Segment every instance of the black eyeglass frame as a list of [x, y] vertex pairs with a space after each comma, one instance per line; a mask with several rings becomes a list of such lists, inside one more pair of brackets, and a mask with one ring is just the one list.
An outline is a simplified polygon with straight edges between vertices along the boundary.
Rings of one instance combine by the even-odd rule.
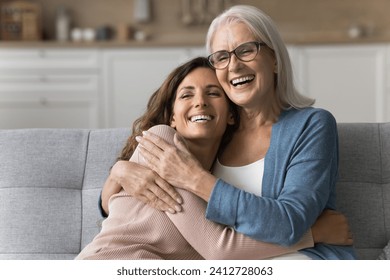
[[[260, 50], [261, 46], [266, 46], [265, 42], [251, 41], [242, 44], [236, 47], [234, 50], [230, 51], [223, 50], [215, 52], [209, 55], [207, 58], [210, 65], [212, 67], [217, 70], [222, 70], [226, 68], [230, 63], [231, 57], [233, 53], [239, 61], [247, 62], [251, 61], [255, 59]], [[240, 58], [236, 53], [237, 49], [241, 48], [245, 45], [247, 45], [248, 44], [255, 44], [256, 46], [256, 53], [253, 58], [252, 58], [248, 60]], [[213, 62], [212, 61], [212, 57], [219, 53], [226, 53], [228, 56], [228, 61], [225, 67], [215, 67]]]

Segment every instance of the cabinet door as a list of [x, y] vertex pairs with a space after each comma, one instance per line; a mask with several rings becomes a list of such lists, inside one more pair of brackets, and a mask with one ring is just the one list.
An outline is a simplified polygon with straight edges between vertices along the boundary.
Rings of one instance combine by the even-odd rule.
[[97, 108], [95, 103], [88, 101], [53, 101], [45, 99], [34, 101], [32, 100], [20, 102], [14, 102], [8, 101], [4, 102], [0, 102], [0, 129], [36, 128], [99, 128], [98, 123], [96, 118]]
[[298, 87], [303, 93], [316, 99], [316, 107], [324, 108], [332, 112], [336, 118], [338, 122], [375, 122], [390, 121], [386, 115], [386, 56], [386, 48], [381, 45], [357, 45], [355, 46], [316, 46], [293, 48], [293, 60], [294, 68], [298, 70]]
[[29, 70], [36, 71], [48, 69], [52, 71], [65, 70], [78, 70], [82, 69], [85, 71], [98, 72], [99, 54], [98, 49], [81, 49], [73, 48], [75, 49], [49, 48], [44, 49], [42, 48], [24, 48], [22, 49], [0, 49], [0, 70], [10, 71], [15, 70], [22, 70], [24, 71]]
[[139, 117], [145, 111], [147, 103], [150, 97], [159, 87], [173, 69], [188, 58], [188, 52], [184, 49], [180, 48], [158, 49], [151, 48], [150, 49], [112, 50], [104, 52], [104, 66], [105, 102], [107, 115], [106, 122], [106, 127], [131, 127], [135, 119]]
[[18, 74], [2, 74], [0, 77], [0, 129], [31, 128], [96, 128], [99, 126], [98, 121], [97, 96], [98, 86], [98, 81], [96, 76], [91, 74], [87, 75], [75, 75], [39, 74], [22, 73]]
[[97, 97], [98, 85], [97, 77], [94, 75], [73, 75], [41, 74], [19, 73], [18, 75], [14, 74], [2, 74], [0, 77], [0, 129], [28, 128], [98, 128], [98, 123]]
[[29, 49], [0, 50], [0, 129], [25, 128], [98, 128], [100, 123], [99, 108], [100, 87], [99, 72], [99, 52], [95, 49], [50, 49], [33, 48]]

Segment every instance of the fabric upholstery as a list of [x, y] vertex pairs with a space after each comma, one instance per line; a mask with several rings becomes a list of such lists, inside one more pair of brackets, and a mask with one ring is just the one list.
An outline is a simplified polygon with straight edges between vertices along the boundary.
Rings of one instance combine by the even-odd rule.
[[[129, 128], [91, 130], [83, 129], [38, 129], [0, 130], [0, 259], [73, 259], [80, 251], [99, 232], [101, 217], [97, 206], [99, 194], [110, 169], [129, 135]], [[340, 154], [340, 178], [337, 187], [339, 209], [345, 213], [349, 219], [355, 239], [355, 246], [360, 259], [377, 259], [390, 239], [390, 124], [339, 124]]]
[[100, 216], [97, 210], [97, 199], [106, 176], [130, 130], [124, 129], [99, 131], [50, 129], [29, 129], [27, 130], [4, 130], [0, 132], [0, 259], [72, 259], [80, 252], [82, 244], [88, 243], [99, 230], [99, 222]]
[[340, 167], [339, 169], [340, 175], [337, 188], [338, 208], [348, 216], [354, 235], [355, 247], [360, 258], [365, 259], [376, 259], [386, 244], [390, 236], [390, 164], [390, 124], [339, 124]]

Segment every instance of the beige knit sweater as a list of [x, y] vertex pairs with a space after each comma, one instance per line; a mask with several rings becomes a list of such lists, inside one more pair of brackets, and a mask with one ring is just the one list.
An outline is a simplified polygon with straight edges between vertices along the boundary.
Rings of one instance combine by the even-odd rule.
[[[123, 191], [111, 197], [109, 204], [109, 217], [103, 221], [101, 232], [81, 252], [76, 259], [162, 259], [173, 260], [178, 259], [182, 260], [211, 259], [262, 259], [292, 252], [314, 246], [310, 230], [299, 243], [291, 247], [285, 247], [256, 241], [236, 232], [231, 228], [214, 223], [205, 219], [206, 202], [189, 192], [182, 190], [178, 190], [183, 199], [183, 211], [175, 214], [168, 214], [154, 209], [140, 201], [128, 195]], [[158, 126], [151, 129], [152, 132], [159, 135], [172, 144], [173, 135], [175, 131], [167, 126]], [[137, 148], [130, 160], [143, 163]]]

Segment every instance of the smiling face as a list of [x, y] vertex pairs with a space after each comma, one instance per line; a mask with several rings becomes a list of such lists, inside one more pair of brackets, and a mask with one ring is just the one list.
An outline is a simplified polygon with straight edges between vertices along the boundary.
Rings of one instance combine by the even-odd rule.
[[171, 122], [171, 126], [175, 128], [182, 136], [188, 140], [216, 140], [220, 141], [222, 136], [225, 131], [227, 124], [235, 123], [229, 110], [229, 104], [226, 96], [213, 70], [205, 67], [200, 67], [190, 72], [183, 80], [180, 84], [177, 90], [173, 108], [173, 114]]
[[[261, 46], [260, 50], [256, 57], [251, 61], [247, 62], [239, 61], [233, 53], [229, 65], [224, 69], [216, 71], [218, 79], [229, 98], [236, 104], [244, 108], [252, 109], [270, 105], [275, 95], [274, 77], [276, 66], [274, 55], [270, 49], [265, 46]], [[234, 22], [233, 23], [221, 25], [214, 35], [211, 46], [212, 52], [223, 50], [231, 51], [245, 43], [255, 41], [259, 41], [248, 28], [245, 24]]]

